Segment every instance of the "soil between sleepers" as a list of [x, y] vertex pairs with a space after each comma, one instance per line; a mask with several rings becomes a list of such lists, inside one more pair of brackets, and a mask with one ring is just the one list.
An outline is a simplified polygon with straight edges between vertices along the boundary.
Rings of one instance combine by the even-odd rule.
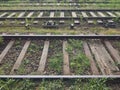
[[67, 50], [65, 51], [67, 51], [69, 55], [70, 63], [71, 74], [74, 75], [91, 75], [90, 65], [90, 61], [89, 60], [86, 56], [84, 52], [83, 46], [83, 42], [84, 41], [80, 40], [69, 39], [68, 41]]
[[41, 57], [42, 52], [44, 44], [43, 40], [32, 40], [32, 41], [29, 47], [28, 48], [27, 52], [18, 70], [16, 73], [17, 74], [21, 74], [19, 75], [24, 74], [34, 74], [38, 68], [40, 59]]
[[5, 75], [9, 74], [13, 66], [17, 59], [17, 58], [19, 55], [25, 42], [24, 40], [19, 40], [15, 41], [15, 42], [4, 58], [1, 63], [2, 63], [0, 66], [0, 74], [4, 74]]
[[119, 56], [120, 54], [120, 40], [113, 40], [115, 41], [111, 40], [111, 43], [114, 48], [119, 52]]
[[62, 49], [62, 40], [50, 40], [50, 44], [48, 54], [46, 68], [44, 74], [47, 75], [61, 75], [62, 73], [63, 60]]
[[6, 41], [2, 40], [4, 41], [0, 44], [0, 55], [4, 49], [9, 42], [9, 40], [4, 40]]

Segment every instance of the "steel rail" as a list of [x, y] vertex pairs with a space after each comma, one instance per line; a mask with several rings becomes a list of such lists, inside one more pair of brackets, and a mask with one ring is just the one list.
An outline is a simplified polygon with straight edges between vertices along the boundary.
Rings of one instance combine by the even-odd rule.
[[[85, 20], [90, 20], [88, 19], [93, 20], [99, 20], [97, 19], [104, 20], [115, 19], [116, 17], [82, 17], [83, 18], [79, 17], [74, 17], [70, 16], [72, 17], [42, 17], [38, 18], [38, 17], [33, 18], [35, 17], [26, 18], [28, 17], [16, 18], [17, 17], [13, 18], [15, 17], [9, 18], [5, 18], [7, 17], [1, 18], [0, 19], [1, 21], [8, 20], [18, 20], [25, 21], [26, 19], [29, 20], [72, 20], [70, 19], [78, 20], [82, 20], [80, 19]], [[118, 20], [119, 18], [120, 20], [120, 17], [117, 17]]]
[[120, 35], [0, 35], [0, 37], [3, 37], [5, 39], [20, 39], [18, 38], [25, 39], [120, 39]]
[[101, 4], [99, 5], [115, 5], [113, 4], [117, 5], [115, 4], [120, 4], [120, 2], [116, 3], [71, 3], [63, 4], [57, 3], [59, 4], [53, 3], [51, 3], [47, 4], [49, 3], [43, 4], [39, 3], [41, 4], [37, 3], [35, 3], [29, 4], [31, 3], [21, 4], [23, 3], [19, 4], [20, 3], [16, 4], [3, 4], [5, 3], [1, 4], [0, 5], [4, 6], [8, 6], [9, 8], [10, 5], [15, 6], [74, 6], [87, 5], [85, 4], [89, 5], [93, 5], [93, 4], [97, 5]]
[[82, 78], [120, 78], [119, 75], [0, 75], [1, 80], [3, 78], [11, 78], [18, 79], [25, 78], [36, 79], [40, 78], [43, 79], [41, 78], [48, 79], [58, 79], [62, 78], [65, 79], [69, 79]]
[[[63, 2], [68, 4], [69, 3], [120, 3], [119, 1], [112, 2], [110, 1], [95, 1], [97, 2], [91, 1], [84, 1], [86, 2], [82, 1], [76, 2], [78, 1], [74, 2]], [[24, 1], [16, 1], [18, 2], [14, 1], [8, 1], [11, 3], [29, 3], [27, 4], [32, 3], [55, 3], [56, 5], [56, 2], [49, 2], [41, 1], [43, 2], [33, 1], [28, 1], [30, 2]], [[9, 3], [6, 1], [0, 1], [0, 3]]]
[[33, 12], [41, 11], [39, 12], [44, 11], [65, 11], [63, 12], [68, 11], [80, 11], [78, 12], [86, 11], [90, 12], [91, 11], [104, 11], [102, 12], [107, 11], [120, 11], [120, 9], [63, 9], [65, 10], [61, 9], [48, 9], [34, 10], [27, 10], [23, 9], [25, 10], [0, 10], [0, 12], [25, 12], [23, 11], [28, 12], [35, 11]]

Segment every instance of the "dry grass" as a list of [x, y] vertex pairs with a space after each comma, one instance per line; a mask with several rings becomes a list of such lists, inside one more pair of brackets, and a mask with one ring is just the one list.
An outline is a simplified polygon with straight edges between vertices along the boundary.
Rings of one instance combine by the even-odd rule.
[[100, 33], [108, 35], [116, 35], [114, 34], [120, 35], [120, 29], [107, 29], [109, 30], [101, 31]]
[[0, 29], [0, 33], [6, 33], [10, 34], [19, 33], [24, 34], [28, 33], [41, 34], [51, 33], [52, 34], [64, 34], [62, 33], [71, 34], [96, 34], [94, 33], [101, 34], [105, 34], [109, 35], [114, 34], [120, 34], [120, 29], [119, 28], [117, 29], [109, 29], [101, 27], [92, 27], [85, 29], [87, 28], [77, 28], [74, 30], [70, 30], [69, 28], [65, 28], [53, 29], [49, 29], [37, 28], [33, 27], [29, 30], [26, 30], [25, 27], [1, 27]]

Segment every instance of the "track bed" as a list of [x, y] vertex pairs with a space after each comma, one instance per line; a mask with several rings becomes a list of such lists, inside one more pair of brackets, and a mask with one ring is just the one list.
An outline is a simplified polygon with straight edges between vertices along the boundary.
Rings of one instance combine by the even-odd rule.
[[96, 38], [91, 36], [87, 36], [91, 38], [88, 38], [83, 36], [77, 36], [77, 38], [73, 36], [72, 38], [65, 36], [54, 36], [57, 38], [52, 39], [50, 35], [48, 37], [43, 35], [41, 38], [36, 36], [26, 36], [28, 37], [22, 36], [3, 36], [4, 40], [3, 41], [4, 44], [4, 41], [9, 40], [9, 43], [6, 43], [5, 48], [3, 43], [0, 48], [0, 49], [4, 51], [1, 51], [0, 60], [0, 74], [3, 75], [120, 75], [120, 53], [119, 36], [116, 38], [110, 38], [106, 36], [107, 37], [101, 38]]

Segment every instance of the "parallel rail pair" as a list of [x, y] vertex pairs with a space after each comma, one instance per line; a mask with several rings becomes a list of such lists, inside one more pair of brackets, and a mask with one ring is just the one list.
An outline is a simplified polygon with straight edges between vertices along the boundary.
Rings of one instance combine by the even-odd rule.
[[[34, 35], [30, 34], [32, 35], [2, 35], [0, 36], [4, 38], [4, 40], [10, 40], [9, 44], [8, 44], [2, 52], [0, 56], [0, 62], [6, 59], [4, 59], [4, 58], [10, 50], [10, 49], [13, 45], [16, 40], [26, 40], [23, 48], [22, 49], [20, 54], [14, 64], [14, 66], [11, 71], [11, 74], [13, 75], [1, 75], [0, 77], [3, 78], [7, 78], [5, 77], [12, 78], [102, 78], [107, 77], [107, 78], [111, 77], [114, 78], [119, 77], [120, 73], [119, 66], [116, 66], [112, 65], [116, 62], [119, 63], [119, 59], [120, 55], [119, 54], [120, 52], [112, 45], [111, 41], [118, 41], [119, 43], [120, 37], [119, 35], [98, 35], [99, 36], [95, 35]], [[51, 42], [51, 41], [48, 40], [62, 40], [63, 42], [63, 58], [64, 56], [63, 63], [63, 74], [59, 75], [46, 75], [42, 74], [32, 75], [17, 75], [13, 74], [15, 69], [15, 72], [19, 67], [22, 62], [24, 57], [27, 52], [27, 50], [30, 45], [30, 42], [33, 40], [44, 40], [44, 46], [43, 51], [42, 53], [40, 62], [38, 63], [39, 65], [38, 72], [44, 73], [42, 72], [44, 72], [47, 61], [47, 54], [49, 50], [49, 46]], [[85, 55], [89, 58], [91, 66], [90, 66], [92, 73], [91, 75], [70, 75], [69, 70], [70, 69], [69, 64], [70, 62], [68, 56], [69, 58], [69, 54], [66, 52], [65, 48], [67, 47], [66, 43], [67, 45], [69, 39], [81, 40], [84, 42], [83, 44]], [[95, 60], [98, 64], [98, 66], [100, 70], [101, 71], [99, 73], [98, 71], [95, 64]], [[92, 55], [92, 53], [94, 55], [94, 59]], [[114, 70], [118, 70], [116, 71], [114, 73]], [[100, 73], [101, 72], [103, 74], [97, 74]], [[101, 43], [104, 42], [104, 44]], [[106, 55], [108, 56], [103, 56]], [[89, 41], [86, 41], [87, 40]], [[93, 43], [90, 43], [91, 42]], [[2, 66], [2, 63], [1, 64]]]

